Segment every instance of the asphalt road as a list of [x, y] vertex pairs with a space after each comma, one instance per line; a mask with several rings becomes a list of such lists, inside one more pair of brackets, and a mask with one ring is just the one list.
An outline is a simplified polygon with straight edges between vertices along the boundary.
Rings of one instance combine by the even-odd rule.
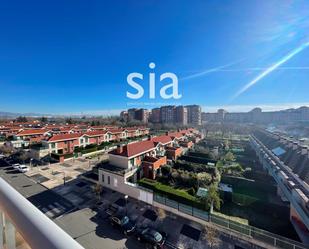
[[47, 189], [38, 183], [21, 173], [9, 166], [5, 161], [0, 159], [0, 176], [33, 204], [50, 218], [54, 218], [64, 214], [65, 213], [70, 211], [75, 208], [72, 203], [67, 200], [56, 193], [52, 191]]

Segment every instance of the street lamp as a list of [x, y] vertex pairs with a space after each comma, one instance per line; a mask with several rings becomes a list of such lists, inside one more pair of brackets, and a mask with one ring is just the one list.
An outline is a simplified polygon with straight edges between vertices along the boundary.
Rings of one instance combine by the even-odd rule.
[[125, 195], [124, 198], [125, 198], [125, 202], [126, 214], [127, 216], [127, 203], [128, 195]]
[[65, 180], [66, 176], [65, 171], [63, 171], [64, 176], [63, 179], [64, 183], [63, 181], [64, 186], [66, 183], [66, 178]]
[[30, 170], [32, 170], [32, 164], [33, 158], [31, 158], [30, 161]]

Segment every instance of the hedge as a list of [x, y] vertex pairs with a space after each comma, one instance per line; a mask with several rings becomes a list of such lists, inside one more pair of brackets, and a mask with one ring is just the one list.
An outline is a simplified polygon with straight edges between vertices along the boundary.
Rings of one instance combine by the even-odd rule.
[[93, 144], [88, 145], [83, 148], [84, 147], [76, 147], [74, 150], [74, 152], [79, 153], [85, 154], [93, 152], [104, 149], [106, 147], [111, 145], [113, 143], [108, 142], [104, 142], [99, 145]]
[[187, 154], [190, 156], [197, 157], [205, 158], [208, 159], [209, 158], [209, 154], [195, 151], [191, 151]]
[[64, 159], [67, 159], [73, 157], [73, 153], [67, 154], [61, 154], [51, 153], [51, 157], [57, 160], [61, 159], [60, 158], [60, 156], [64, 156]]
[[206, 209], [204, 204], [199, 201], [199, 199], [191, 195], [186, 191], [184, 190], [176, 189], [168, 185], [163, 184], [159, 182], [145, 178], [142, 179], [138, 181], [139, 185], [152, 190], [156, 193], [163, 195], [172, 200], [201, 209]]
[[189, 162], [203, 164], [213, 163], [216, 164], [216, 162], [218, 161], [207, 158], [194, 156], [189, 155], [191, 156], [189, 156], [184, 155], [179, 158], [180, 160], [184, 160]]

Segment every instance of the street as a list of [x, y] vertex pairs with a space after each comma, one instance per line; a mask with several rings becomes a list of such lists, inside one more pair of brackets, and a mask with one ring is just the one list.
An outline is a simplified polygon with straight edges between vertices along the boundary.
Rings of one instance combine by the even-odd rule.
[[[163, 248], [195, 248], [197, 249], [208, 248], [207, 243], [203, 235], [204, 229], [200, 224], [177, 216], [170, 213], [166, 213], [163, 218], [158, 216], [158, 211], [151, 206], [131, 198], [124, 204], [124, 196], [120, 193], [104, 188], [99, 205], [96, 205], [97, 198], [93, 190], [94, 184], [78, 178], [72, 180], [65, 185], [61, 185], [50, 190], [38, 183], [32, 178], [20, 173], [7, 164], [5, 161], [0, 159], [0, 176], [4, 179], [25, 197], [82, 245], [87, 249], [116, 248], [120, 249], [125, 248], [134, 249], [145, 248], [145, 244], [138, 242], [134, 235], [126, 236], [119, 230], [111, 226], [105, 211], [110, 204], [114, 204], [118, 205], [120, 211], [128, 213], [128, 217], [136, 223], [138, 227], [148, 227], [157, 228], [168, 233], [168, 238]], [[234, 248], [234, 243], [228, 239], [220, 240], [220, 244], [219, 248]]]

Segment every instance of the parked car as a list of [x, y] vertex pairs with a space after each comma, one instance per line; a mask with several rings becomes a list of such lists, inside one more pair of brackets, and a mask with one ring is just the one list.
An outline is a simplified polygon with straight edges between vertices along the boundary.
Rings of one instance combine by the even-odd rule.
[[5, 156], [6, 155], [0, 154], [0, 159], [3, 159]]
[[21, 164], [17, 163], [12, 165], [14, 169], [17, 169], [21, 166], [19, 165]]
[[110, 219], [112, 225], [115, 226], [116, 226], [121, 229], [124, 234], [128, 235], [134, 232], [135, 230], [136, 224], [134, 222], [130, 221], [129, 217], [124, 215], [118, 215], [114, 216], [111, 216]]
[[20, 165], [17, 169], [19, 172], [24, 173], [29, 171], [29, 167], [28, 167], [24, 165]]
[[106, 209], [106, 213], [110, 216], [114, 216], [118, 211], [118, 205], [114, 204], [110, 204], [108, 208]]
[[167, 236], [168, 235], [164, 232], [160, 232], [154, 229], [148, 227], [146, 228], [142, 228], [138, 231], [136, 236], [138, 241], [143, 242], [150, 244], [153, 248], [162, 248], [166, 240]]

